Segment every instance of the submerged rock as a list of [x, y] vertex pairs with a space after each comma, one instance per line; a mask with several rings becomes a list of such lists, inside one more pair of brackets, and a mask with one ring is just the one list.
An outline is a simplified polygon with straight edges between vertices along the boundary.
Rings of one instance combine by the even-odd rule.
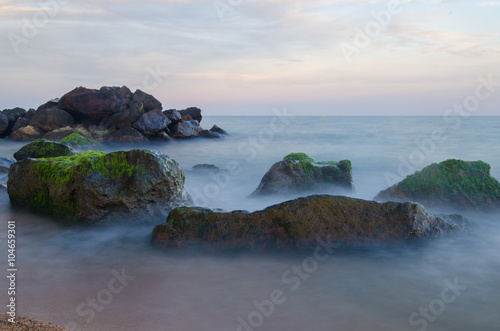
[[75, 154], [75, 151], [71, 148], [61, 143], [59, 143], [42, 139], [38, 139], [24, 146], [14, 154], [14, 157], [18, 162], [27, 158], [50, 158], [64, 156], [71, 156]]
[[[324, 195], [314, 195], [271, 206], [263, 210], [250, 213], [243, 211], [222, 212], [210, 209], [195, 207], [176, 208], [170, 212], [166, 223], [155, 227], [152, 236], [152, 243], [157, 246], [175, 247], [198, 244], [210, 247], [265, 249], [280, 248], [307, 247], [316, 246], [318, 240], [351, 243], [359, 243], [408, 240], [412, 238], [446, 234], [450, 232], [464, 230], [468, 224], [467, 220], [454, 217], [449, 219], [429, 214], [422, 205], [413, 203], [399, 203], [393, 202], [381, 203], [345, 197]], [[459, 220], [461, 224], [454, 223]]]
[[163, 154], [145, 150], [133, 150], [125, 152], [115, 152], [107, 154], [103, 152], [89, 151], [72, 156], [46, 159], [25, 159], [12, 165], [9, 171], [8, 192], [12, 206], [42, 213], [66, 220], [83, 223], [95, 223], [128, 219], [136, 221], [152, 221], [156, 217], [165, 217], [172, 208], [191, 203], [191, 199], [184, 187], [184, 176], [176, 161]]
[[428, 208], [450, 208], [461, 211], [468, 210], [483, 210], [500, 209], [500, 183], [494, 178], [490, 176], [490, 165], [481, 161], [471, 162], [452, 159], [443, 162], [430, 165], [403, 180], [399, 183], [379, 193], [374, 199], [381, 201], [393, 200], [398, 201], [413, 201], [421, 203]]
[[261, 195], [297, 192], [309, 190], [320, 187], [334, 187], [352, 192], [353, 190], [351, 161], [345, 160], [338, 162], [331, 161], [323, 162], [316, 162], [306, 154], [302, 153], [292, 153], [284, 157], [283, 161], [275, 163], [263, 177], [259, 186], [251, 195]]

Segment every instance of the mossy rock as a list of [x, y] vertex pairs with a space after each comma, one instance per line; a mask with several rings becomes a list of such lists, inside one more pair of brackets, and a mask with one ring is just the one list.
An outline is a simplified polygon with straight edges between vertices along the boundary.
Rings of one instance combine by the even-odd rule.
[[71, 156], [77, 153], [70, 147], [63, 144], [42, 139], [38, 139], [24, 146], [18, 151], [14, 154], [14, 158], [18, 161], [20, 161], [26, 158], [48, 158], [64, 156]]
[[63, 139], [62, 138], [61, 143], [72, 147], [90, 147], [100, 145], [100, 143], [90, 138], [84, 137], [78, 133], [75, 132], [67, 136]]
[[179, 205], [187, 205], [192, 201], [184, 188], [184, 176], [176, 161], [163, 154], [145, 150], [134, 150], [125, 152], [115, 152], [107, 154], [103, 152], [90, 151], [67, 157], [28, 159], [15, 163], [9, 168], [8, 191], [12, 207], [30, 210], [73, 222], [92, 223], [129, 219], [137, 221], [153, 221], [157, 218], [166, 216], [171, 209]]
[[353, 192], [352, 175], [352, 166], [350, 160], [343, 160], [339, 162], [333, 161], [329, 161], [315, 162], [313, 158], [304, 153], [292, 153], [285, 156], [282, 161], [275, 163], [263, 177], [259, 186], [251, 195], [284, 194], [305, 191], [312, 191], [316, 189], [332, 188], [336, 189], [340, 192]]
[[490, 175], [491, 166], [483, 161], [472, 162], [453, 159], [439, 163], [435, 163], [426, 167], [422, 171], [418, 171], [407, 177], [399, 183], [379, 193], [375, 199], [379, 200], [414, 201], [419, 202], [430, 208], [449, 208], [461, 211], [468, 210], [478, 210], [483, 209], [487, 210], [500, 208], [500, 183]]
[[212, 248], [234, 248], [251, 250], [272, 249], [308, 248], [317, 247], [320, 242], [341, 242], [351, 244], [403, 241], [414, 238], [442, 235], [452, 232], [467, 229], [470, 222], [459, 216], [435, 216], [428, 213], [422, 205], [413, 203], [398, 203], [394, 202], [382, 203], [345, 197], [324, 195], [314, 195], [304, 198], [300, 198], [279, 204], [251, 213], [243, 211], [222, 212], [199, 207], [176, 208], [169, 214], [166, 223], [155, 227], [152, 234], [152, 242], [155, 246], [166, 247], [175, 247], [193, 245], [199, 245]]

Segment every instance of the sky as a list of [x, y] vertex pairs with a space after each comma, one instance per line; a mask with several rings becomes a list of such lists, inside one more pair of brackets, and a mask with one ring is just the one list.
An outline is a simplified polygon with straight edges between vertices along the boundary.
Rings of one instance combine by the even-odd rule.
[[36, 108], [50, 99], [60, 97], [76, 87], [126, 86], [150, 93], [162, 102], [164, 109], [182, 109], [192, 106], [200, 107], [205, 115], [273, 115], [273, 109], [285, 109], [292, 115], [335, 116], [500, 116], [500, 1], [399, 0], [309, 0], [157, 0], [149, 1], [127, 0], [42, 0], [36, 1], [0, 0], [0, 109], [17, 107]]

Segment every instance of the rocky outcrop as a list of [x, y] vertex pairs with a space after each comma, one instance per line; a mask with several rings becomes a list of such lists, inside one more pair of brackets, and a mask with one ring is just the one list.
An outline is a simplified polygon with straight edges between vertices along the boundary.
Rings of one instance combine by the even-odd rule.
[[32, 142], [24, 146], [14, 154], [14, 157], [18, 162], [27, 158], [50, 158], [64, 156], [71, 156], [75, 154], [73, 149], [61, 143], [49, 141], [43, 139], [39, 139]]
[[67, 112], [57, 107], [53, 107], [37, 111], [36, 113], [30, 122], [31, 126], [37, 127], [47, 132], [73, 125], [74, 121], [73, 117]]
[[203, 130], [199, 124], [202, 118], [200, 109], [195, 107], [188, 108], [182, 111], [184, 115], [184, 122], [179, 111], [172, 109], [162, 112], [162, 106], [161, 102], [148, 93], [138, 90], [133, 93], [126, 86], [118, 87], [114, 86], [108, 87], [104, 86], [97, 90], [79, 87], [67, 93], [59, 99], [53, 99], [38, 107], [36, 111], [32, 108], [28, 112], [21, 108], [7, 109], [0, 112], [0, 137], [9, 137], [13, 140], [22, 141], [28, 141], [40, 138], [59, 140], [75, 132], [87, 137], [103, 143], [107, 142], [146, 143], [150, 140], [167, 142], [175, 138], [199, 137], [208, 138], [220, 138], [225, 131], [215, 126], [210, 130]]
[[177, 208], [170, 212], [166, 223], [155, 227], [152, 236], [152, 241], [155, 246], [172, 247], [199, 245], [217, 248], [265, 249], [286, 248], [303, 248], [317, 246], [319, 241], [325, 242], [364, 243], [395, 241], [402, 241], [414, 238], [440, 235], [467, 228], [468, 221], [461, 216], [440, 217], [429, 214], [422, 205], [413, 203], [381, 203], [337, 196], [321, 195], [314, 195], [271, 206], [263, 210], [250, 213], [243, 211], [226, 212], [198, 207]]
[[27, 209], [69, 221], [81, 223], [92, 223], [127, 220], [140, 221], [151, 221], [158, 217], [165, 217], [171, 209], [180, 205], [187, 205], [192, 202], [184, 187], [184, 176], [176, 161], [163, 154], [145, 150], [133, 150], [125, 152], [115, 152], [107, 154], [103, 152], [89, 151], [72, 156], [46, 159], [25, 159], [12, 165], [9, 170], [8, 191], [12, 207]]
[[430, 165], [403, 180], [378, 194], [375, 199], [381, 201], [413, 201], [421, 203], [428, 208], [439, 208], [452, 209], [460, 211], [471, 210], [498, 210], [500, 206], [500, 183], [490, 175], [490, 165], [481, 161], [471, 162], [452, 159]]
[[100, 145], [100, 143], [92, 139], [84, 137], [78, 133], [75, 132], [62, 139], [60, 143], [74, 148], [84, 148], [96, 146]]
[[308, 191], [319, 188], [331, 187], [349, 192], [353, 192], [351, 161], [345, 160], [338, 162], [330, 161], [317, 163], [305, 153], [292, 153], [284, 157], [283, 161], [275, 163], [263, 177], [258, 187], [252, 194], [252, 196], [274, 194], [284, 194], [304, 191]]

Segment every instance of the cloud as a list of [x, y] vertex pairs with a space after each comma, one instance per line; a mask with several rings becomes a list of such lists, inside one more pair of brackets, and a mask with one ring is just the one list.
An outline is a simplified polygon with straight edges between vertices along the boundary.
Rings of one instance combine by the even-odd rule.
[[484, 2], [480, 2], [478, 5], [481, 7], [499, 6], [500, 6], [500, 1], [486, 1]]

